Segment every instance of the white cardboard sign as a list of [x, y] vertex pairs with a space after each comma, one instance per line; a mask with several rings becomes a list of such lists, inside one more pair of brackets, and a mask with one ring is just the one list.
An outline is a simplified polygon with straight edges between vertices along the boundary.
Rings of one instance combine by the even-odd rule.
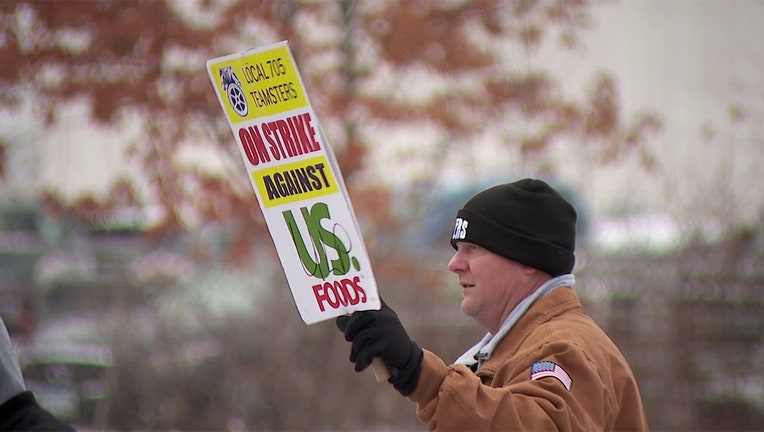
[[275, 245], [301, 319], [310, 324], [359, 310], [379, 309], [381, 305], [370, 261], [340, 172], [311, 105], [287, 42], [283, 42], [210, 60], [206, 64], [208, 73], [239, 148], [245, 168]]

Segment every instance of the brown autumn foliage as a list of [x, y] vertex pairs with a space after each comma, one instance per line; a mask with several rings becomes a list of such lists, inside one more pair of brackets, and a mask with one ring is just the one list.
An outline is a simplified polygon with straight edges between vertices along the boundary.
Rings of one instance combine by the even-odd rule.
[[[265, 230], [248, 186], [236, 177], [209, 173], [180, 165], [176, 159], [181, 148], [209, 141], [236, 161], [238, 156], [202, 64], [206, 59], [280, 40], [289, 40], [315, 108], [326, 129], [355, 200], [361, 201], [367, 187], [379, 188], [357, 178], [364, 171], [370, 143], [359, 130], [378, 123], [425, 123], [437, 125], [451, 142], [470, 146], [470, 139], [496, 119], [498, 113], [540, 126], [506, 143], [508, 149], [517, 146], [528, 156], [543, 153], [556, 138], [570, 135], [599, 148], [604, 161], [613, 160], [630, 150], [640, 151], [646, 135], [659, 127], [659, 121], [650, 114], [626, 121], [619, 116], [617, 83], [607, 74], [596, 78], [587, 101], [565, 100], [554, 77], [548, 70], [502, 70], [500, 51], [490, 48], [488, 42], [530, 51], [544, 42], [575, 46], [577, 33], [587, 28], [588, 1], [554, 1], [380, 2], [346, 0], [330, 2], [277, 1], [199, 2], [196, 15], [188, 12], [188, 2], [146, 1], [85, 1], [4, 1], [0, 6], [1, 30], [0, 54], [5, 61], [0, 64], [0, 108], [11, 109], [26, 98], [32, 98], [39, 114], [53, 124], [65, 102], [85, 99], [91, 104], [93, 122], [112, 123], [130, 113], [139, 113], [145, 135], [126, 156], [139, 161], [150, 186], [150, 197], [133, 194], [130, 203], [119, 198], [124, 192], [84, 198], [82, 204], [93, 202], [106, 209], [126, 205], [158, 204], [163, 211], [161, 223], [152, 229], [158, 237], [184, 228], [185, 209], [193, 208], [202, 222], [225, 220], [238, 228], [240, 242], [232, 245], [231, 262], [245, 262], [252, 246]], [[404, 73], [417, 67], [454, 85], [468, 81], [473, 84], [437, 93], [424, 102], [407, 100]], [[371, 225], [385, 223], [385, 208], [369, 208], [356, 204], [360, 219]], [[379, 79], [398, 84], [384, 91], [367, 91]], [[133, 187], [129, 178], [115, 185], [115, 191]], [[66, 207], [75, 208], [81, 203], [62, 203]]]
[[[157, 206], [163, 218], [146, 234], [157, 240], [189, 229], [187, 220], [223, 224], [233, 230], [227, 252], [227, 263], [247, 266], [256, 249], [270, 249], [270, 240], [246, 176], [206, 172], [179, 163], [180, 149], [212, 144], [239, 167], [242, 163], [203, 65], [208, 58], [288, 39], [314, 107], [340, 163], [381, 286], [402, 288], [389, 294], [403, 316], [415, 321], [414, 336], [433, 341], [435, 347], [453, 356], [474, 335], [454, 324], [434, 325], [439, 312], [451, 306], [449, 299], [435, 289], [428, 290], [428, 315], [416, 313], [420, 297], [406, 297], [413, 289], [441, 287], [440, 276], [416, 271], [424, 263], [386, 250], [390, 239], [401, 231], [402, 222], [392, 213], [393, 192], [364, 176], [371, 148], [365, 130], [379, 125], [424, 124], [437, 126], [445, 142], [439, 150], [445, 155], [460, 146], [471, 146], [482, 129], [510, 120], [532, 125], [522, 136], [507, 128], [506, 149], [533, 158], [547, 151], [556, 140], [570, 137], [598, 150], [604, 162], [615, 160], [630, 151], [644, 152], [644, 141], [661, 123], [650, 114], [630, 119], [620, 118], [617, 82], [606, 74], [594, 78], [586, 101], [566, 99], [554, 71], [506, 67], [500, 47], [514, 47], [530, 52], [545, 42], [574, 47], [587, 24], [590, 2], [557, 0], [403, 1], [343, 0], [324, 2], [290, 0], [202, 1], [2, 1], [0, 7], [0, 109], [12, 109], [31, 97], [40, 116], [53, 125], [68, 101], [88, 100], [93, 121], [112, 125], [126, 118], [137, 118], [144, 134], [125, 156], [139, 162], [150, 194], [140, 195], [133, 179], [120, 179], [105, 196], [85, 196], [75, 202], [64, 202], [53, 189], [40, 198], [50, 212], [86, 222], [113, 208]], [[116, 429], [192, 430], [233, 429], [286, 430], [412, 427], [411, 407], [387, 387], [383, 390], [368, 377], [357, 378], [348, 367], [344, 342], [328, 322], [307, 328], [292, 315], [264, 317], [207, 329], [223, 354], [193, 367], [176, 362], [168, 366], [144, 361], [181, 345], [173, 331], [159, 328], [154, 347], [133, 341], [125, 334], [115, 342], [115, 392], [98, 426]], [[411, 71], [425, 71], [446, 86], [420, 101], [406, 98]], [[292, 310], [286, 290], [280, 289], [265, 307], [275, 311]], [[8, 144], [0, 140], [0, 176]], [[427, 190], [431, 180], [425, 179], [414, 191]]]

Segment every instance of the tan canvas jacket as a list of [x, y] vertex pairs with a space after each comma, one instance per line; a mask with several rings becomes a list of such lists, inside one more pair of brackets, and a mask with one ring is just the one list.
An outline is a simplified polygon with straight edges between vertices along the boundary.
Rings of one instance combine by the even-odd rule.
[[[465, 365], [447, 366], [440, 358], [426, 350], [417, 389], [408, 398], [417, 404], [417, 416], [430, 430], [447, 431], [503, 431], [516, 430], [539, 431], [569, 430], [586, 431], [646, 431], [648, 427], [636, 381], [628, 364], [614, 343], [582, 310], [578, 297], [571, 287], [561, 287], [536, 301], [495, 349], [491, 357], [474, 373]], [[536, 362], [535, 374], [532, 380], [532, 367]]]

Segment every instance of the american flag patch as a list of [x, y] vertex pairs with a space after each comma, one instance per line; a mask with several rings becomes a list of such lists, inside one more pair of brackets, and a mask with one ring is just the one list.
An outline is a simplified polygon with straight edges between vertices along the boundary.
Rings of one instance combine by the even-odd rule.
[[565, 370], [555, 363], [551, 361], [539, 361], [531, 364], [531, 380], [536, 380], [545, 377], [555, 377], [563, 384], [568, 391], [570, 390], [572, 380]]

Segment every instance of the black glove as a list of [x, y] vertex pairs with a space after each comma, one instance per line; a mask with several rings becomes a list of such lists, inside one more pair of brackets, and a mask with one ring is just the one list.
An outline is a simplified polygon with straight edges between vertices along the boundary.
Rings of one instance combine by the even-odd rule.
[[388, 368], [391, 376], [388, 380], [404, 397], [410, 395], [416, 388], [421, 370], [423, 352], [417, 344], [411, 340], [395, 312], [383, 302], [381, 310], [359, 311], [355, 312], [350, 316], [341, 316], [336, 319], [336, 325], [344, 334], [347, 341], [352, 342], [350, 360], [355, 363], [355, 371], [360, 372], [367, 368], [375, 357], [381, 357]]

